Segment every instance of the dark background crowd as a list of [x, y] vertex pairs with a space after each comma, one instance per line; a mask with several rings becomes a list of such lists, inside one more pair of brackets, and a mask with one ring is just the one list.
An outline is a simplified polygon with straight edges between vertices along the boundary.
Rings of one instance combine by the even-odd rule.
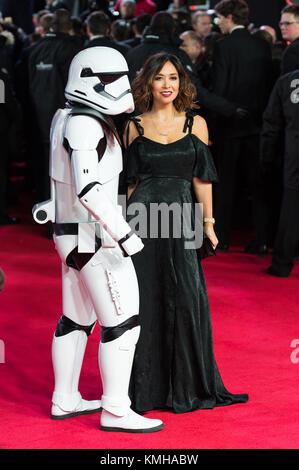
[[[9, 205], [16, 202], [23, 191], [33, 194], [34, 202], [49, 199], [49, 132], [52, 117], [57, 109], [65, 106], [64, 90], [71, 61], [77, 52], [87, 47], [102, 46], [112, 47], [120, 51], [128, 61], [130, 81], [134, 78], [150, 55], [162, 51], [174, 53], [179, 57], [196, 88], [200, 114], [207, 120], [210, 134], [210, 146], [219, 175], [219, 182], [214, 189], [214, 212], [219, 251], [228, 251], [232, 241], [231, 234], [233, 229], [243, 229], [254, 233], [254, 238], [245, 247], [246, 252], [263, 256], [276, 245], [280, 254], [272, 267], [275, 275], [288, 275], [298, 251], [299, 166], [298, 135], [299, 108], [295, 104], [299, 102], [294, 80], [299, 78], [299, 6], [288, 6], [284, 0], [229, 0], [208, 2], [210, 10], [199, 8], [197, 0], [66, 0], [0, 0], [0, 81], [4, 84], [5, 96], [0, 97], [0, 137], [1, 141], [0, 176], [0, 225], [16, 223], [20, 220], [6, 212]], [[121, 116], [115, 120], [118, 128], [122, 133], [125, 117]], [[292, 232], [292, 249], [290, 253], [290, 239], [285, 236], [287, 230]], [[286, 248], [288, 252], [288, 269], [285, 257]], [[13, 183], [22, 179], [22, 186]], [[279, 251], [279, 246], [284, 246], [282, 255]]]

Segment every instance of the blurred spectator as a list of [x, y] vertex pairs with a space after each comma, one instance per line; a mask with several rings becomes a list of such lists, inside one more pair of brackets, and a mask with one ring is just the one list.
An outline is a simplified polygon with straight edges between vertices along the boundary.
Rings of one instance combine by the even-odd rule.
[[223, 0], [215, 6], [221, 32], [227, 36], [215, 42], [212, 72], [214, 93], [237, 103], [243, 108], [249, 110], [250, 116], [242, 122], [235, 119], [227, 120], [218, 119], [217, 127], [215, 131], [213, 150], [218, 170], [219, 182], [215, 187], [215, 206], [216, 232], [219, 242], [217, 249], [224, 252], [229, 249], [231, 227], [237, 184], [242, 180], [242, 191], [247, 190], [246, 201], [253, 201], [251, 205], [250, 219], [256, 230], [257, 220], [256, 179], [259, 151], [259, 138], [262, 122], [262, 115], [268, 100], [272, 82], [272, 66], [271, 47], [266, 41], [253, 37], [247, 29], [249, 14], [248, 4], [243, 0]]
[[36, 33], [37, 32], [39, 31], [40, 21], [41, 17], [46, 14], [50, 14], [48, 10], [44, 9], [43, 9], [34, 14], [32, 19], [35, 29]]
[[281, 65], [281, 70], [282, 74], [283, 74], [299, 69], [299, 5], [293, 6], [286, 6], [282, 11], [280, 23], [280, 27], [282, 36], [285, 41], [289, 41], [291, 43], [286, 49], [283, 55]]
[[182, 40], [182, 45], [181, 43], [180, 48], [186, 52], [190, 58], [193, 64], [197, 64], [199, 57], [202, 52], [203, 41], [201, 37], [194, 32], [194, 31], [189, 30], [184, 32], [180, 35], [180, 39]]
[[166, 11], [171, 14], [176, 11], [178, 11], [178, 10], [182, 12], [189, 13], [188, 2], [187, 0], [174, 0], [173, 3], [170, 3]]
[[281, 141], [284, 140], [284, 146], [282, 167], [283, 181], [283, 194], [278, 227], [271, 266], [267, 270], [268, 274], [280, 277], [288, 277], [293, 267], [293, 262], [299, 242], [299, 161], [298, 157], [299, 139], [298, 131], [299, 127], [299, 69], [279, 78], [273, 90], [267, 107], [265, 111], [261, 140], [261, 171], [264, 179], [273, 179], [273, 173], [281, 168]]
[[130, 48], [127, 46], [119, 44], [112, 38], [109, 36], [111, 32], [111, 22], [109, 18], [105, 13], [98, 11], [99, 12], [94, 12], [88, 17], [87, 22], [87, 32], [89, 39], [85, 46], [86, 48], [98, 46], [111, 47], [119, 51], [125, 56]]
[[131, 22], [132, 31], [134, 35], [134, 37], [130, 39], [123, 41], [123, 44], [127, 45], [132, 48], [133, 47], [135, 47], [140, 44], [144, 30], [150, 24], [152, 16], [148, 14], [143, 14], [139, 16], [134, 18]]
[[128, 20], [134, 18], [135, 8], [136, 10], [136, 4], [135, 0], [122, 0], [120, 3], [119, 7], [120, 17], [125, 20]]
[[[151, 0], [136, 0], [136, 2], [133, 0], [118, 0], [114, 6], [114, 11], [119, 11], [122, 18], [132, 18], [132, 16], [138, 17], [143, 14], [149, 14], [153, 16], [157, 10], [157, 4]], [[124, 8], [121, 8], [121, 4], [122, 6]]]
[[46, 36], [44, 35], [50, 32], [53, 22], [53, 14], [49, 13], [46, 13], [40, 17], [39, 22], [38, 29], [37, 27], [36, 31], [39, 32], [42, 37]]
[[[125, 21], [126, 20], [119, 19], [121, 20], [116, 20], [112, 22], [111, 27], [111, 35], [113, 39], [117, 42], [122, 42], [130, 38], [131, 34], [131, 25], [130, 23]], [[127, 49], [126, 53], [130, 50], [129, 46], [125, 46]]]
[[252, 36], [262, 39], [268, 42], [272, 48], [273, 40], [273, 39], [270, 33], [267, 31], [260, 28], [255, 28], [250, 31], [250, 32]]
[[180, 39], [183, 41], [180, 47], [183, 50], [187, 53], [191, 60], [202, 85], [206, 88], [211, 88], [211, 65], [205, 58], [203, 44], [203, 38], [197, 34], [192, 30], [183, 32], [180, 36]]
[[216, 32], [211, 32], [211, 33], [204, 37], [203, 40], [203, 45], [205, 58], [208, 62], [212, 63], [214, 52], [214, 46], [217, 41], [223, 37], [224, 36], [220, 33]]
[[211, 16], [207, 13], [202, 11], [198, 11], [194, 13], [191, 15], [192, 26], [196, 33], [203, 37], [207, 36], [211, 33], [212, 29]]
[[156, 2], [155, 2], [151, 0], [136, 0], [136, 7], [134, 15], [136, 17], [143, 14], [149, 14], [152, 16], [156, 13], [157, 9], [157, 7]]
[[12, 22], [10, 18], [6, 18], [6, 21], [1, 21], [0, 25], [0, 29], [2, 33], [7, 39], [6, 44], [7, 50], [13, 62], [15, 62], [19, 56], [20, 53], [25, 42], [27, 37], [25, 33]]
[[271, 36], [272, 38], [272, 42], [273, 44], [276, 43], [277, 39], [277, 35], [275, 30], [274, 28], [267, 25], [262, 25], [259, 29], [263, 31], [264, 30], [268, 32]]
[[64, 90], [67, 82], [69, 66], [74, 56], [80, 49], [77, 43], [70, 34], [72, 26], [69, 11], [61, 9], [54, 12], [52, 27], [52, 31], [44, 36], [44, 38], [35, 45], [29, 57], [29, 85], [32, 99], [38, 122], [44, 151], [43, 154], [36, 163], [38, 170], [39, 177], [37, 191], [38, 200], [41, 201], [48, 199], [50, 194], [49, 179], [49, 137], [51, 121], [55, 113], [58, 108], [63, 108], [65, 104]]
[[24, 116], [30, 116], [30, 119], [24, 119], [23, 128], [23, 136], [25, 153], [24, 154], [24, 160], [26, 164], [25, 177], [25, 184], [27, 188], [36, 188], [39, 186], [40, 176], [38, 173], [39, 164], [35, 165], [41, 158], [43, 150], [41, 142], [41, 137], [37, 130], [39, 127], [35, 109], [33, 106], [30, 94], [29, 77], [29, 57], [34, 48], [45, 35], [49, 33], [53, 22], [53, 15], [46, 10], [46, 13], [39, 17], [38, 22], [36, 22], [36, 34], [40, 38], [26, 47], [22, 51], [20, 57], [15, 66], [15, 72], [16, 94], [22, 108]]
[[72, 15], [71, 20], [72, 26], [70, 34], [80, 36], [84, 34], [83, 22], [82, 22], [81, 18], [73, 16]]
[[83, 21], [78, 17], [73, 16], [72, 15], [71, 20], [72, 27], [70, 31], [70, 34], [77, 43], [78, 47], [82, 49], [87, 39], [87, 35], [86, 35], [84, 30]]

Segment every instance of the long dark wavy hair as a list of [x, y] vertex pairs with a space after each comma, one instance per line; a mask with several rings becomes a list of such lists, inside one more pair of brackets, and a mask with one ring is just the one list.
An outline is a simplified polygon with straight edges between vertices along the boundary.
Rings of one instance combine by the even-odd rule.
[[171, 62], [177, 70], [179, 77], [179, 92], [173, 103], [177, 111], [180, 112], [190, 109], [199, 107], [194, 101], [196, 94], [196, 88], [191, 81], [178, 57], [172, 54], [162, 52], [150, 56], [146, 61], [142, 69], [133, 81], [132, 84], [132, 91], [136, 106], [142, 113], [150, 111], [153, 105], [152, 86], [155, 77], [167, 62]]

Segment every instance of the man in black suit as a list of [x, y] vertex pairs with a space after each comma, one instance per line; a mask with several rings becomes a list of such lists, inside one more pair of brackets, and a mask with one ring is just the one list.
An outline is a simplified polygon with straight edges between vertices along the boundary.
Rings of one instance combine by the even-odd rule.
[[87, 32], [89, 39], [84, 48], [99, 46], [109, 47], [113, 48], [117, 50], [126, 57], [127, 53], [131, 48], [126, 45], [120, 44], [113, 40], [110, 36], [111, 26], [111, 22], [108, 16], [103, 12], [99, 11], [95, 11], [88, 16], [87, 23]]
[[[271, 266], [267, 270], [268, 274], [280, 277], [288, 277], [293, 267], [293, 262], [299, 242], [299, 137], [298, 133], [299, 125], [299, 70], [281, 76], [275, 86], [264, 114], [263, 128], [261, 138], [261, 171], [264, 175], [264, 179], [271, 179], [276, 169], [282, 167], [283, 193], [278, 227]], [[284, 140], [284, 148], [281, 153], [281, 146], [282, 136]], [[281, 165], [281, 157], [283, 153], [283, 160]]]
[[50, 195], [49, 164], [49, 141], [51, 121], [58, 108], [63, 108], [65, 104], [65, 99], [64, 92], [68, 77], [69, 67], [74, 56], [79, 52], [80, 48], [75, 38], [69, 34], [72, 27], [69, 11], [63, 9], [59, 9], [54, 12], [51, 32], [47, 33], [34, 47], [30, 53], [28, 61], [29, 88], [33, 106], [35, 111], [39, 127], [43, 148], [43, 154], [37, 163], [39, 178], [37, 190], [38, 201], [42, 201], [48, 199]]
[[[231, 225], [234, 203], [234, 196], [237, 185], [241, 180], [248, 192], [248, 199], [255, 201], [256, 175], [258, 165], [259, 143], [259, 135], [262, 123], [262, 114], [266, 106], [271, 89], [272, 62], [270, 45], [266, 41], [252, 36], [247, 29], [249, 13], [248, 4], [243, 0], [222, 0], [215, 7], [220, 29], [225, 37], [215, 42], [214, 49], [212, 75], [214, 93], [236, 103], [249, 111], [250, 115], [248, 119], [242, 122], [232, 119], [218, 119], [212, 148], [216, 161], [219, 178], [219, 182], [215, 187], [215, 215], [216, 223], [215, 228], [219, 240], [218, 251], [225, 251], [229, 249]], [[258, 223], [255, 219], [257, 212], [253, 201], [252, 214], [254, 225]]]
[[291, 5], [293, 6], [288, 6], [283, 9], [282, 12], [280, 24], [281, 32], [282, 36], [285, 41], [290, 41], [291, 44], [287, 47], [282, 57], [281, 66], [281, 70], [282, 74], [285, 74], [295, 70], [299, 69], [299, 5]]

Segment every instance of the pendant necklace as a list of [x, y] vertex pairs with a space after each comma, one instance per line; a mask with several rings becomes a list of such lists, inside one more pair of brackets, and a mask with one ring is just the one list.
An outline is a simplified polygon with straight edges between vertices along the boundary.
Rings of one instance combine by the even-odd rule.
[[[153, 123], [155, 128], [156, 128], [157, 133], [162, 136], [165, 137], [167, 137], [169, 133], [170, 132], [165, 133], [167, 132], [160, 132], [157, 127], [153, 118], [151, 117]], [[171, 124], [172, 125], [175, 119], [175, 114], [174, 112], [173, 117]]]

